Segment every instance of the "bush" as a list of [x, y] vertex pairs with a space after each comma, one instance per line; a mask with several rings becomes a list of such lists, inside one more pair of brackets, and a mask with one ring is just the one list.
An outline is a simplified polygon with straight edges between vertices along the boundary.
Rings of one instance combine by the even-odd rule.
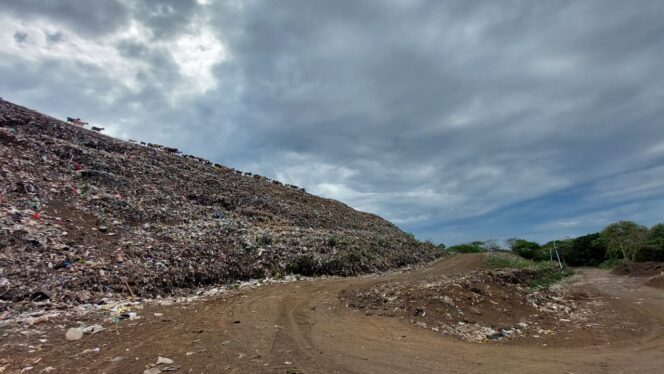
[[575, 238], [571, 240], [564, 241], [565, 245], [560, 246], [561, 253], [565, 262], [571, 266], [597, 266], [607, 258], [607, 247], [601, 239], [599, 233], [594, 233]]
[[604, 269], [608, 269], [608, 270], [612, 269], [619, 264], [623, 262], [622, 259], [607, 259], [598, 265], [599, 268]]
[[649, 229], [648, 234], [647, 244], [643, 250], [637, 255], [637, 261], [664, 261], [664, 223], [660, 223], [655, 225]]
[[522, 239], [513, 238], [513, 239], [508, 240], [511, 250], [514, 254], [530, 260], [541, 260], [543, 256], [540, 254], [541, 250], [541, 247], [538, 243], [529, 241]]
[[538, 264], [532, 261], [526, 260], [520, 257], [514, 255], [508, 254], [499, 254], [487, 254], [485, 262], [488, 266], [497, 269], [511, 268], [512, 269], [520, 269], [538, 266]]
[[484, 248], [477, 244], [473, 243], [467, 243], [465, 244], [461, 244], [453, 246], [447, 248], [448, 252], [455, 253], [481, 253], [485, 252]]
[[568, 276], [573, 275], [573, 271], [566, 269], [562, 271], [555, 267], [548, 267], [542, 271], [539, 277], [533, 278], [530, 282], [526, 282], [528, 287], [533, 290], [541, 289], [545, 289], [558, 282]]
[[664, 261], [664, 249], [660, 248], [656, 245], [651, 244], [649, 243], [644, 246], [635, 256], [635, 261], [641, 262], [648, 261]]

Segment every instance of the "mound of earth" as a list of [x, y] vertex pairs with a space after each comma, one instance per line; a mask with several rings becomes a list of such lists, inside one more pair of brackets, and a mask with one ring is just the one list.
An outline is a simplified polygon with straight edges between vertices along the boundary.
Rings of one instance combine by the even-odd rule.
[[651, 287], [657, 288], [664, 289], [664, 274], [660, 274], [649, 279], [645, 284]]
[[504, 340], [523, 337], [552, 334], [561, 321], [568, 323], [574, 321], [581, 322], [587, 320], [586, 312], [579, 309], [575, 302], [579, 295], [565, 295], [565, 289], [555, 287], [533, 291], [529, 286], [535, 280], [544, 278], [559, 270], [553, 267], [496, 271], [476, 270], [463, 274], [440, 275], [422, 280], [408, 280], [381, 283], [368, 287], [342, 291], [340, 297], [350, 307], [364, 310], [364, 314], [403, 318], [421, 327], [445, 334], [456, 336], [468, 341]]
[[435, 259], [441, 253], [433, 245], [419, 242], [379, 216], [354, 210], [340, 202], [311, 195], [300, 188], [179, 153], [176, 149], [156, 145], [122, 141], [0, 100], [0, 251], [0, 299], [7, 301], [39, 301], [92, 302], [117, 293], [154, 297], [201, 286], [238, 280], [282, 275], [286, 273], [348, 275], [364, 272], [374, 272]]
[[648, 277], [664, 273], [664, 262], [635, 262], [633, 263], [621, 263], [616, 266], [612, 271], [613, 274], [620, 275], [624, 275], [636, 277]]

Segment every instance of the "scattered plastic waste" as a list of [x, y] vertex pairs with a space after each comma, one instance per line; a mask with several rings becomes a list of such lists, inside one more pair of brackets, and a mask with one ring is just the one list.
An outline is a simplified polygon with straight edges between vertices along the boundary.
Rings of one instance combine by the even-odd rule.
[[79, 328], [69, 328], [65, 334], [66, 340], [70, 341], [74, 341], [82, 339], [83, 335], [83, 330]]
[[158, 356], [156, 364], [158, 365], [163, 364], [168, 365], [173, 364], [173, 360], [165, 357]]

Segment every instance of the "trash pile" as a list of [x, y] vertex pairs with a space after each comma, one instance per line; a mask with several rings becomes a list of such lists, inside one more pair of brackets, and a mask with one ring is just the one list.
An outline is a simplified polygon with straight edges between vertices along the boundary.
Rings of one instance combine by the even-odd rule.
[[581, 307], [573, 298], [567, 296], [568, 289], [564, 287], [552, 287], [548, 289], [532, 290], [524, 284], [541, 272], [552, 271], [556, 269], [520, 269], [497, 271], [476, 270], [467, 273], [447, 276], [439, 275], [432, 279], [415, 281], [409, 280], [381, 283], [371, 287], [343, 291], [340, 296], [347, 306], [361, 310], [367, 315], [373, 315], [401, 318], [423, 328], [427, 328], [440, 333], [458, 337], [465, 341], [476, 342], [498, 341], [529, 337], [535, 338], [556, 333], [556, 327], [563, 323], [582, 323], [589, 318], [589, 310]]
[[128, 297], [155, 297], [186, 293], [193, 288], [241, 280], [297, 274], [308, 275], [346, 275], [379, 271], [434, 259], [441, 254], [433, 245], [419, 242], [378, 216], [354, 210], [339, 202], [314, 196], [295, 186], [284, 185], [261, 176], [242, 172], [189, 155], [183, 155], [175, 148], [119, 140], [0, 100], [0, 252], [0, 315], [9, 319], [17, 305], [40, 303], [86, 304], [119, 294]]

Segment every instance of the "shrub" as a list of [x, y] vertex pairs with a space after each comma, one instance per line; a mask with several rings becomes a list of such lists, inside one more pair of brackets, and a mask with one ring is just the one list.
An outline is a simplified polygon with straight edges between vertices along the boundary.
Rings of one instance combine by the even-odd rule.
[[497, 253], [493, 254], [487, 254], [485, 261], [488, 266], [497, 269], [511, 268], [514, 269], [520, 269], [538, 266], [537, 262], [526, 260], [520, 257], [509, 254], [500, 254]]
[[660, 223], [655, 225], [649, 229], [648, 234], [647, 244], [643, 251], [637, 255], [637, 261], [664, 261], [664, 223]]
[[608, 270], [612, 269], [619, 264], [623, 262], [622, 261], [621, 259], [608, 259], [598, 265], [598, 267], [604, 269], [608, 269]]
[[560, 281], [566, 277], [572, 275], [573, 273], [572, 271], [567, 269], [561, 272], [558, 268], [553, 267], [549, 267], [541, 272], [539, 277], [534, 278], [529, 282], [527, 282], [527, 286], [532, 290], [543, 289], [547, 288], [556, 283]]
[[541, 248], [539, 244], [535, 242], [528, 241], [523, 239], [514, 238], [507, 241], [510, 246], [511, 252], [526, 259], [532, 260], [536, 259], [540, 260], [541, 254], [539, 253]]
[[479, 245], [471, 243], [467, 243], [465, 244], [461, 244], [449, 247], [447, 250], [452, 253], [481, 253], [485, 252], [484, 248], [483, 248]]

